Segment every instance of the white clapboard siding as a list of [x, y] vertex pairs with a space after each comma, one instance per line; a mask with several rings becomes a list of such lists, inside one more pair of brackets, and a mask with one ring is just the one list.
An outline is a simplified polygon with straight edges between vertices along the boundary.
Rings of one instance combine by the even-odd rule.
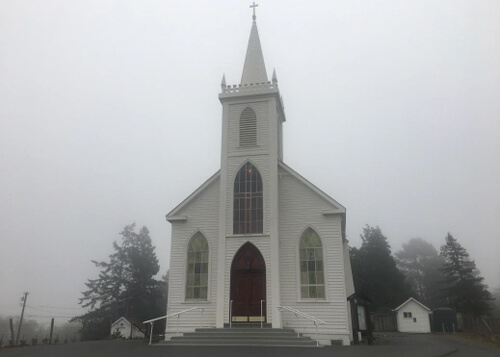
[[[319, 331], [330, 339], [340, 338], [349, 343], [349, 325], [347, 307], [346, 285], [344, 271], [344, 248], [341, 232], [341, 215], [326, 215], [322, 213], [336, 208], [322, 197], [285, 170], [280, 169], [279, 189], [280, 227], [280, 263], [281, 305], [289, 306], [326, 321], [327, 325], [320, 325]], [[320, 236], [323, 247], [323, 256], [325, 271], [325, 280], [326, 298], [322, 300], [303, 300], [300, 296], [299, 240], [306, 227], [312, 227]], [[284, 312], [282, 318], [284, 327], [291, 327], [308, 334], [315, 333], [315, 327], [310, 321], [296, 318], [293, 314]]]
[[[172, 222], [172, 232], [168, 306], [167, 315], [197, 306], [205, 308], [202, 317], [202, 325], [207, 326], [215, 326], [216, 312], [217, 259], [218, 247], [218, 223], [219, 210], [214, 208], [219, 207], [219, 200], [220, 180], [216, 179], [188, 203], [177, 215], [187, 217], [186, 221]], [[209, 281], [207, 301], [185, 301], [185, 284], [186, 268], [187, 246], [190, 239], [197, 231], [201, 232], [207, 240], [209, 247]], [[200, 325], [200, 312], [191, 312], [182, 315], [179, 319], [179, 332], [192, 331]], [[172, 317], [167, 326], [167, 335], [175, 333], [177, 329], [177, 319]]]
[[[411, 333], [431, 333], [430, 325], [429, 314], [430, 311], [419, 304], [413, 300], [409, 300], [402, 306], [397, 310], [397, 315], [398, 331], [402, 332]], [[411, 313], [411, 317], [404, 317], [404, 312]]]

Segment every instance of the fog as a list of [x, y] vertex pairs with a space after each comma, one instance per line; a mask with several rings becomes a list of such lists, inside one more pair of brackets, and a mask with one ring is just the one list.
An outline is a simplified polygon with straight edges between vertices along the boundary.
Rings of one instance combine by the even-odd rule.
[[[83, 311], [77, 305], [86, 280], [99, 274], [90, 260], [106, 260], [123, 227], [132, 222], [149, 228], [163, 275], [169, 267], [170, 227], [164, 216], [220, 168], [221, 133], [220, 81], [224, 72], [228, 84], [239, 84], [251, 23], [249, 1], [49, 1], [3, 0], [0, 4], [0, 315], [19, 315], [21, 293], [29, 291], [25, 317], [48, 321], [50, 316], [61, 322]], [[256, 18], [269, 77], [275, 67], [288, 118], [284, 125], [284, 161], [347, 208], [347, 236], [351, 245], [359, 246], [363, 225], [380, 226], [395, 252], [412, 237], [422, 237], [439, 249], [448, 231], [468, 250], [490, 287], [500, 286], [500, 269], [498, 265], [500, 221], [500, 5], [497, 0], [403, 1], [276, 1], [260, 1]]]

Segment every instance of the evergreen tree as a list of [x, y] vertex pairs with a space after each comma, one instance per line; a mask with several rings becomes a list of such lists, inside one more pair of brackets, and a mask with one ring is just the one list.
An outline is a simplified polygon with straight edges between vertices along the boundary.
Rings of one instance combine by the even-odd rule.
[[500, 287], [497, 287], [497, 288], [493, 290], [492, 297], [494, 300], [492, 306], [492, 314], [494, 318], [500, 319]]
[[113, 242], [114, 253], [110, 254], [108, 262], [91, 261], [101, 270], [97, 279], [89, 279], [86, 285], [88, 289], [84, 291], [79, 303], [84, 307], [90, 308], [89, 312], [83, 315], [75, 317], [72, 321], [82, 322], [81, 336], [83, 340], [103, 339], [109, 336], [111, 323], [123, 316], [141, 321], [160, 316], [164, 314], [166, 306], [166, 284], [162, 281], [158, 281], [153, 278], [159, 271], [159, 264], [150, 238], [148, 229], [144, 227], [136, 234], [134, 223], [125, 227], [120, 234], [122, 238], [120, 243]]
[[440, 284], [444, 278], [440, 269], [443, 264], [443, 258], [439, 254], [435, 247], [421, 238], [411, 238], [408, 243], [403, 244], [402, 249], [395, 254], [395, 259], [398, 267], [405, 275], [412, 289], [416, 294], [416, 298], [429, 307], [436, 308], [444, 305], [440, 288]]
[[490, 305], [491, 295], [487, 288], [483, 283], [484, 278], [480, 276], [474, 261], [470, 259], [466, 249], [462, 247], [452, 235], [448, 233], [445, 244], [441, 247], [441, 255], [445, 260], [442, 270], [445, 277], [443, 290], [449, 306], [453, 308], [458, 312], [469, 314], [475, 317], [483, 315], [489, 312], [491, 308]]
[[391, 254], [390, 246], [379, 227], [374, 228], [366, 225], [361, 236], [362, 244], [360, 248], [351, 248], [350, 253], [356, 291], [365, 294], [373, 300], [372, 311], [393, 309], [403, 302], [411, 296], [411, 290], [409, 284], [405, 282], [405, 277], [397, 268], [394, 259]]

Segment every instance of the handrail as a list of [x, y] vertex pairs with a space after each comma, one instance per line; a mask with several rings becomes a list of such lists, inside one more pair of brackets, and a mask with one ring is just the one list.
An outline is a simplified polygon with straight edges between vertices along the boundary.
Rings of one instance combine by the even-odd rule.
[[229, 323], [231, 329], [232, 327], [232, 312], [233, 300], [230, 300], [229, 315]]
[[262, 330], [263, 326], [263, 302], [265, 302], [265, 300], [261, 300], [260, 303], [260, 327]]
[[[318, 325], [326, 324], [326, 322], [322, 320], [310, 315], [288, 306], [278, 306], [277, 308], [279, 312], [283, 312], [285, 310], [293, 313], [298, 318], [299, 316], [309, 320], [313, 322], [315, 326], [316, 330], [317, 340], [316, 338], [318, 348], [319, 346], [319, 340]], [[299, 338], [300, 334], [297, 330], [297, 335]]]
[[164, 319], [167, 318], [174, 316], [181, 315], [190, 311], [199, 309], [204, 310], [204, 308], [198, 307], [194, 307], [189, 309], [188, 309], [180, 311], [181, 312], [174, 313], [164, 316], [156, 318], [149, 320], [143, 321], [143, 324], [154, 322], [158, 320]]
[[284, 310], [290, 311], [296, 315], [303, 317], [312, 321], [315, 322], [320, 325], [322, 324], [326, 324], [326, 322], [313, 316], [307, 314], [298, 310], [292, 308], [288, 306], [279, 306], [277, 307], [280, 312]]
[[178, 334], [179, 320], [180, 315], [195, 310], [201, 310], [200, 313], [200, 328], [201, 326], [201, 322], [202, 314], [205, 308], [197, 307], [193, 307], [179, 312], [152, 319], [144, 321], [143, 320], [143, 324], [150, 323], [151, 325], [150, 338], [149, 345], [153, 344], [152, 343], [153, 330], [153, 326], [154, 322], [159, 320], [166, 319], [171, 318], [169, 317], [177, 316], [177, 327], [176, 334]]

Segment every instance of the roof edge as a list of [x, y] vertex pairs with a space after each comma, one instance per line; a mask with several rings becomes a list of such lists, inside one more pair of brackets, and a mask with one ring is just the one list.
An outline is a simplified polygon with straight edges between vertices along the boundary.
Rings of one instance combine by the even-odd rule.
[[426, 306], [414, 298], [412, 297], [410, 297], [404, 302], [396, 308], [394, 309], [393, 310], [393, 311], [397, 311], [398, 310], [411, 301], [413, 301], [428, 311], [431, 311], [431, 309], [430, 309]]
[[200, 186], [194, 191], [185, 199], [172, 210], [166, 214], [166, 219], [169, 221], [179, 221], [181, 216], [177, 216], [178, 211], [183, 208], [199, 194], [220, 176], [220, 169], [216, 172]]
[[313, 184], [282, 161], [278, 161], [278, 165], [287, 171], [293, 176], [311, 189], [328, 202], [333, 205], [338, 207], [338, 209], [334, 211], [328, 211], [329, 214], [336, 213], [334, 214], [346, 213], [346, 208], [330, 196], [320, 189]]

